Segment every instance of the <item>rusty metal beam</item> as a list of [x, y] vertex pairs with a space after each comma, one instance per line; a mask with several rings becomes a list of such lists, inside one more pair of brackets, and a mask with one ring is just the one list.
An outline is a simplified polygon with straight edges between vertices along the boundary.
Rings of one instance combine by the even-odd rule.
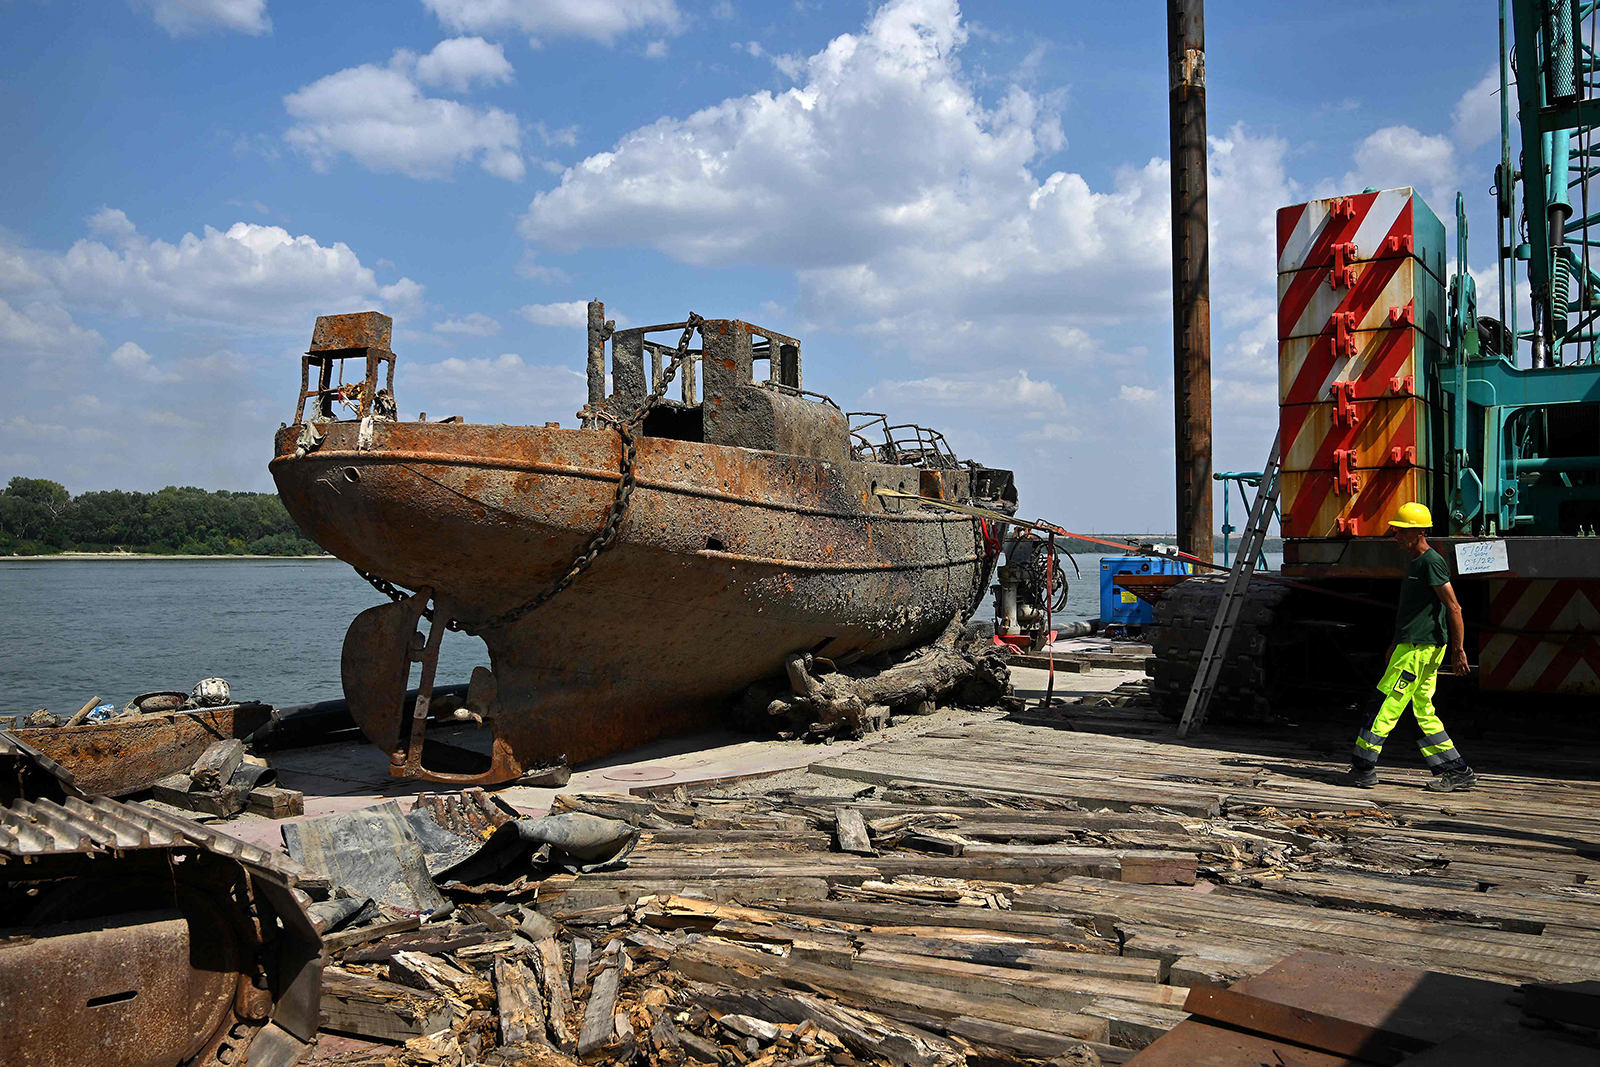
[[1206, 113], [1203, 0], [1168, 0], [1169, 86], [1173, 286], [1176, 531], [1179, 548], [1207, 560], [1213, 559], [1212, 445]]

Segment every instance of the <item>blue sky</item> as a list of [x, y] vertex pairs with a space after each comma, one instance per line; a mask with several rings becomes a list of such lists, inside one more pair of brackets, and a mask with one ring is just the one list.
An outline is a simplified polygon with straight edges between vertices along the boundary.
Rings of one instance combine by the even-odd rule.
[[[289, 416], [314, 315], [373, 308], [395, 315], [400, 410], [507, 423], [573, 422], [583, 396], [581, 303], [598, 295], [626, 323], [740, 316], [804, 340], [806, 383], [852, 409], [882, 410], [942, 428], [963, 455], [1017, 470], [1024, 510], [1079, 529], [1160, 531], [1172, 528], [1165, 5], [691, 0], [402, 0], [316, 4], [273, 0], [0, 0], [0, 134], [11, 147], [0, 184], [0, 475], [50, 476], [75, 490], [183, 485], [267, 490], [272, 431]], [[1475, 223], [1474, 268], [1492, 268], [1489, 184], [1498, 149], [1495, 4], [1463, 4], [1213, 4], [1208, 14], [1217, 469], [1258, 468], [1276, 425], [1272, 217], [1277, 206], [1369, 186], [1416, 185], [1443, 218], [1461, 187]]]

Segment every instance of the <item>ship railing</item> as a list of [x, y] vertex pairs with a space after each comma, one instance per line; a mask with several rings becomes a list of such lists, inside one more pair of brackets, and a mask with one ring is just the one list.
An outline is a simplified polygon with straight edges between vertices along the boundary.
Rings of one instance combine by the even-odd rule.
[[[955, 455], [941, 432], [915, 424], [890, 424], [886, 413], [852, 412], [846, 415], [851, 421], [852, 455], [858, 460], [925, 469], [946, 470], [960, 469], [965, 465]], [[882, 435], [882, 443], [875, 443], [866, 436], [869, 431]]]
[[756, 384], [784, 394], [804, 398], [811, 398], [830, 406], [842, 413], [842, 409], [839, 404], [830, 397], [824, 394], [788, 385], [777, 381], [770, 380]]
[[[698, 367], [703, 357], [703, 348], [690, 348], [677, 372], [680, 383], [680, 397], [683, 403], [691, 406], [698, 403]], [[662, 392], [664, 367], [677, 353], [676, 346], [652, 341], [647, 338], [641, 344], [650, 361], [650, 379], [652, 392]], [[681, 330], [684, 324], [674, 327]]]

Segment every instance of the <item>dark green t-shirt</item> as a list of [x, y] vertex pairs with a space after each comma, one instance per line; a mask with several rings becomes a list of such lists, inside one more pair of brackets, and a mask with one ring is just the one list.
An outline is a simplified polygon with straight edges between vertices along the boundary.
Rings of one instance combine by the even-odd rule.
[[1446, 645], [1445, 607], [1435, 591], [1435, 587], [1450, 583], [1449, 566], [1438, 552], [1431, 548], [1408, 564], [1399, 595], [1394, 642], [1424, 645]]

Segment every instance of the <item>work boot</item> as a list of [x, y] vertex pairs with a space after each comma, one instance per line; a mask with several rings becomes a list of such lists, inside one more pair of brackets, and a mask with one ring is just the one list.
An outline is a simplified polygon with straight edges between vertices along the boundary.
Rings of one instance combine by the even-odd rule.
[[1459, 769], [1447, 771], [1433, 777], [1425, 786], [1427, 790], [1437, 792], [1449, 792], [1469, 790], [1477, 784], [1477, 777], [1470, 767], [1463, 767]]
[[1339, 784], [1362, 788], [1370, 788], [1378, 784], [1378, 773], [1375, 765], [1352, 764], [1350, 768], [1341, 778]]

